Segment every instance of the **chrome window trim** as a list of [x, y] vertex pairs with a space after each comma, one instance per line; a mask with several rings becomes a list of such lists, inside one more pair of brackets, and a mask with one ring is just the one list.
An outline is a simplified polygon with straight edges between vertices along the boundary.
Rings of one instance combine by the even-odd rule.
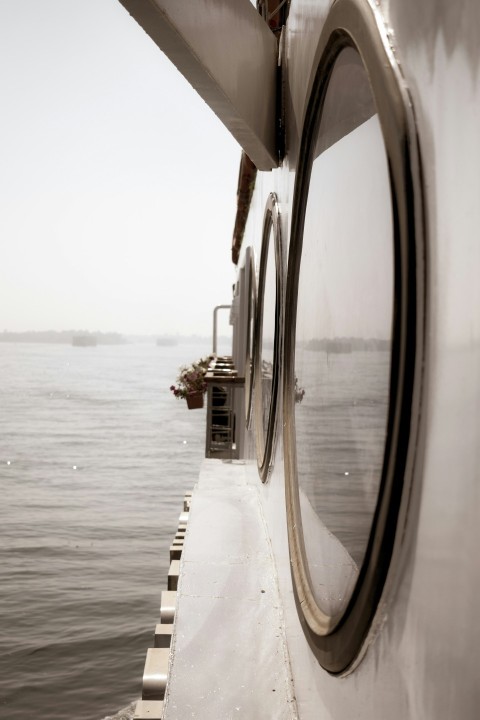
[[[271, 193], [268, 198], [264, 214], [260, 260], [254, 340], [254, 401], [255, 435], [258, 471], [262, 482], [266, 482], [273, 465], [277, 424], [281, 353], [282, 347], [283, 309], [283, 270], [281, 224], [276, 193]], [[274, 252], [276, 288], [273, 362], [272, 392], [268, 416], [267, 433], [263, 427], [263, 400], [261, 378], [263, 310], [266, 273], [269, 244], [271, 236], [274, 244]]]
[[[340, 674], [351, 670], [361, 656], [370, 627], [393, 565], [402, 548], [418, 437], [424, 358], [425, 314], [425, 232], [419, 147], [411, 99], [396, 61], [379, 11], [363, 0], [337, 0], [329, 12], [317, 46], [307, 95], [309, 99], [305, 115], [294, 193], [291, 236], [287, 275], [283, 389], [285, 466], [287, 518], [292, 577], [299, 616], [308, 641], [320, 663], [331, 673]], [[330, 617], [323, 612], [314, 599], [304, 544], [298, 485], [295, 438], [295, 347], [297, 298], [305, 216], [315, 140], [321, 117], [323, 103], [334, 64], [341, 50], [349, 45], [358, 51], [368, 74], [382, 129], [388, 161], [392, 199], [395, 267], [394, 272], [394, 320], [388, 427], [379, 497], [366, 554], [354, 592], [344, 613], [338, 617]]]

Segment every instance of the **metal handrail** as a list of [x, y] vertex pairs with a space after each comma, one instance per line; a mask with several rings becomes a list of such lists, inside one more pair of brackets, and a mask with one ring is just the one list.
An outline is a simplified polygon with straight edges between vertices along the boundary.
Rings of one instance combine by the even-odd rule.
[[214, 308], [213, 315], [213, 344], [212, 351], [215, 356], [217, 353], [217, 314], [218, 310], [223, 309], [231, 309], [232, 305], [219, 305]]

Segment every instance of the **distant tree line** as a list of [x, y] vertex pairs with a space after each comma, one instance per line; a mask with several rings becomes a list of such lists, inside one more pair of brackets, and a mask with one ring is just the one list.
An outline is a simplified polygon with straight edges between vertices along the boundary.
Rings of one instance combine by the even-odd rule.
[[374, 351], [389, 351], [391, 347], [391, 341], [383, 339], [375, 338], [341, 337], [327, 338], [312, 339], [304, 343], [299, 343], [307, 350], [330, 352]]

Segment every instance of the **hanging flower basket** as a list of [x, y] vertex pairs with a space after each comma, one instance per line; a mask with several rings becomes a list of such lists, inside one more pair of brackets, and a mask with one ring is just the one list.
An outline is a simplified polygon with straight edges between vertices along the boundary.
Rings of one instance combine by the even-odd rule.
[[199, 360], [191, 365], [180, 368], [180, 372], [177, 378], [177, 385], [170, 386], [170, 390], [176, 398], [187, 400], [187, 405], [189, 409], [198, 409], [203, 407], [203, 396], [207, 389], [205, 378], [208, 368], [213, 356], [209, 356]]
[[197, 392], [186, 395], [187, 405], [188, 409], [198, 409], [203, 408], [204, 404], [204, 396], [203, 392]]

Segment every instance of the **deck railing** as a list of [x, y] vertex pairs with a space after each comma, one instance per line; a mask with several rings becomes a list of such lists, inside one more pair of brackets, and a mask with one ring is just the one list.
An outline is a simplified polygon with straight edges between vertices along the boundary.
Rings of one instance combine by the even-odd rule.
[[207, 413], [206, 446], [205, 456], [208, 458], [235, 459], [242, 457], [243, 451], [243, 435], [240, 431], [240, 426], [237, 422], [238, 409], [241, 405], [241, 401], [244, 391], [244, 378], [238, 376], [231, 356], [215, 358], [206, 375], [207, 387]]

